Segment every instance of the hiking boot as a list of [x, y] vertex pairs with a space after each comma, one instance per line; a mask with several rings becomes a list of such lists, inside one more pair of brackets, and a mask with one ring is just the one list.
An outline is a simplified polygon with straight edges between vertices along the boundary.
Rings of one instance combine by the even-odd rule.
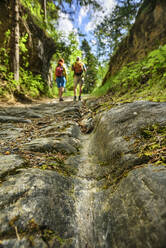
[[80, 97], [79, 95], [78, 100], [81, 101], [81, 96]]
[[76, 96], [74, 96], [73, 101], [76, 101]]

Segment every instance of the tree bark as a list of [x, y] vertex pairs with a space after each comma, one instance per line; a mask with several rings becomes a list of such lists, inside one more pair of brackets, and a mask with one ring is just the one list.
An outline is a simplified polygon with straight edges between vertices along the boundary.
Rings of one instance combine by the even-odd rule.
[[43, 4], [44, 16], [44, 22], [47, 23], [47, 5], [46, 0], [43, 0]]
[[14, 31], [14, 52], [13, 63], [14, 75], [14, 79], [17, 81], [19, 81], [19, 40], [20, 36], [19, 29], [19, 0], [14, 0], [14, 9], [15, 21], [14, 26], [15, 24]]

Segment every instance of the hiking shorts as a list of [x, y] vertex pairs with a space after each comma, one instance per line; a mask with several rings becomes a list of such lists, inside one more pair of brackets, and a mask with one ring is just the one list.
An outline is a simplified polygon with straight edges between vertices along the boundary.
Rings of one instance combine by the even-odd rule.
[[66, 78], [64, 77], [57, 77], [56, 80], [58, 89], [59, 88], [64, 87], [65, 89], [66, 83]]
[[78, 83], [81, 87], [83, 85], [84, 81], [84, 79], [82, 75], [74, 75], [74, 87], [77, 87]]

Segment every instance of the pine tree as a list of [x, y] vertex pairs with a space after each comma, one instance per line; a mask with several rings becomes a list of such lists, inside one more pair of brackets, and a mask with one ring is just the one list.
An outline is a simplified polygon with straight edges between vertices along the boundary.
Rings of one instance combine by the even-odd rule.
[[85, 38], [82, 42], [81, 48], [84, 53], [85, 58], [87, 63], [86, 64], [87, 71], [85, 75], [85, 85], [83, 89], [83, 92], [86, 93], [91, 93], [95, 87], [97, 82], [97, 72], [98, 62], [96, 58], [91, 51], [91, 48], [86, 39]]

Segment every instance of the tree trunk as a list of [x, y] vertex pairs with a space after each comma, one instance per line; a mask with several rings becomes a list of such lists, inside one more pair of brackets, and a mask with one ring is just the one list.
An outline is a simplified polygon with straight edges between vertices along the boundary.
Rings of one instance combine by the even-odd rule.
[[44, 22], [47, 23], [47, 7], [46, 0], [43, 0], [43, 4], [44, 16]]
[[19, 0], [14, 0], [14, 9], [15, 21], [14, 26], [15, 24], [14, 31], [14, 54], [13, 63], [14, 75], [14, 79], [17, 81], [19, 81], [19, 39], [20, 35], [19, 30]]

